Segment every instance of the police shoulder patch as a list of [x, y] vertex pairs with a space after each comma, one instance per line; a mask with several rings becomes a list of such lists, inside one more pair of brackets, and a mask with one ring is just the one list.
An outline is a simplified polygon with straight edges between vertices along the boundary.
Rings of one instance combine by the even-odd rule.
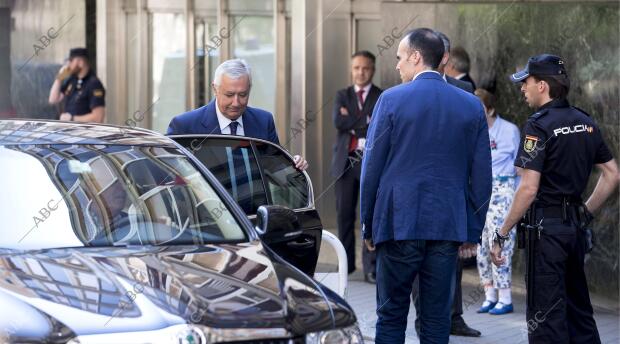
[[93, 92], [93, 96], [98, 97], [102, 97], [104, 93], [103, 90], [99, 89], [95, 89]]
[[534, 151], [536, 149], [537, 143], [539, 139], [538, 137], [530, 135], [526, 135], [525, 137], [524, 146], [524, 151], [528, 153], [530, 153]]

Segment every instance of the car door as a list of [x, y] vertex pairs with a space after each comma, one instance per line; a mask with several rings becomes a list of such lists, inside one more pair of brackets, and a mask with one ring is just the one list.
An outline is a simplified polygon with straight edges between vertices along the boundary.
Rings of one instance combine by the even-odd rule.
[[171, 137], [195, 155], [214, 175], [243, 209], [252, 223], [256, 225], [256, 212], [260, 205], [278, 205], [287, 207], [293, 210], [297, 216], [301, 235], [285, 241], [272, 242], [266, 241], [267, 245], [286, 260], [304, 272], [312, 276], [316, 267], [323, 229], [318, 213], [315, 208], [311, 182], [306, 173], [296, 169], [291, 156], [279, 146], [267, 141], [245, 137], [226, 135], [176, 135]]

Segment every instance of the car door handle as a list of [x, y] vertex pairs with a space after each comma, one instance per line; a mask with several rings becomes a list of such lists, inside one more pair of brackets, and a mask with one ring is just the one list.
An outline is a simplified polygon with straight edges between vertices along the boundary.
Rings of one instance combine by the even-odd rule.
[[315, 245], [315, 241], [304, 237], [303, 241], [295, 241], [287, 242], [286, 246], [292, 249], [306, 249], [311, 247]]

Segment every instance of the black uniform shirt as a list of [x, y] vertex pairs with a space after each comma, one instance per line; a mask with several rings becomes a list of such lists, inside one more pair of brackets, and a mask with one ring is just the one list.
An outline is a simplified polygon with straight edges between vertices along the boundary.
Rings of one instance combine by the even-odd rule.
[[537, 112], [530, 116], [523, 130], [523, 136], [518, 155], [515, 161], [515, 166], [540, 172], [541, 177], [537, 199], [537, 204], [542, 207], [561, 204], [562, 197], [569, 197], [576, 200], [580, 200], [581, 195], [584, 191], [593, 165], [607, 162], [611, 160], [612, 156], [602, 137], [601, 132], [594, 122], [586, 113], [569, 105], [568, 101], [558, 99], [543, 105]]
[[75, 116], [83, 115], [92, 112], [92, 109], [101, 106], [105, 106], [105, 90], [102, 84], [92, 71], [90, 71], [83, 79], [79, 79], [77, 76], [73, 75], [64, 82], [61, 88], [61, 92], [64, 94], [65, 102], [65, 111]]

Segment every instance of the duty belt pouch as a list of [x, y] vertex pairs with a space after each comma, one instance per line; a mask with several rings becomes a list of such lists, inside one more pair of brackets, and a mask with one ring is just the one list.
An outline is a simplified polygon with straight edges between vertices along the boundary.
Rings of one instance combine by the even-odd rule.
[[578, 206], [579, 226], [580, 230], [581, 229], [584, 236], [585, 244], [585, 253], [591, 253], [595, 245], [595, 241], [594, 232], [591, 227], [591, 224], [593, 219], [592, 215], [588, 211], [584, 204]]
[[528, 214], [526, 213], [518, 224], [517, 227], [517, 248], [520, 249], [525, 249], [526, 245], [526, 230]]

